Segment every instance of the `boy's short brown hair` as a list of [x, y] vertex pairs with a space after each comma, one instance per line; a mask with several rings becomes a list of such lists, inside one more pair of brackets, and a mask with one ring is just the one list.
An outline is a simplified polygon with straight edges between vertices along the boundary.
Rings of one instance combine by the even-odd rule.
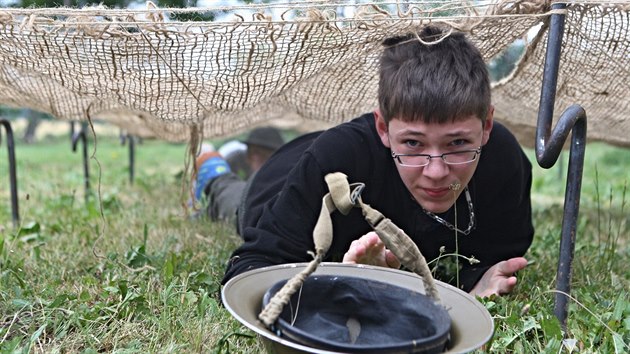
[[462, 33], [456, 32], [449, 33], [435, 26], [427, 26], [418, 34], [411, 34], [400, 37], [389, 38], [383, 42], [385, 48], [382, 54], [380, 64], [379, 101], [380, 111], [387, 123], [394, 118], [406, 121], [422, 121], [426, 123], [443, 123], [474, 115], [485, 121], [491, 103], [490, 80], [485, 63], [479, 51]]

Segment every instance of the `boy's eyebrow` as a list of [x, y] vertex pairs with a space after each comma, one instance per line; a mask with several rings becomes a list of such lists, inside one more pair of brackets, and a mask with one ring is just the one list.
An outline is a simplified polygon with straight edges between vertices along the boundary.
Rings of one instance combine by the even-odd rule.
[[399, 133], [407, 135], [412, 135], [425, 136], [426, 134], [424, 132], [410, 129], [402, 129]]
[[[478, 133], [467, 129], [459, 129], [461, 130], [456, 130], [445, 134], [445, 136], [450, 137], [455, 137], [471, 135], [477, 134]], [[399, 133], [407, 135], [422, 136], [426, 136], [426, 135], [423, 131], [419, 131], [410, 129], [404, 129], [399, 132]]]
[[468, 135], [473, 135], [477, 133], [470, 130], [458, 130], [446, 134], [446, 136], [453, 137], [463, 136]]

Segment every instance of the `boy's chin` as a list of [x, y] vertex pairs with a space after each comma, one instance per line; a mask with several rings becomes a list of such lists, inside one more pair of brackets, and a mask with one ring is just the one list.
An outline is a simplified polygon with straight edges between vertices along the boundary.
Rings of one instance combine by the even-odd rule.
[[443, 203], [426, 202], [424, 203], [420, 202], [421, 207], [422, 206], [425, 211], [437, 214], [443, 213], [447, 211], [451, 208], [453, 204]]

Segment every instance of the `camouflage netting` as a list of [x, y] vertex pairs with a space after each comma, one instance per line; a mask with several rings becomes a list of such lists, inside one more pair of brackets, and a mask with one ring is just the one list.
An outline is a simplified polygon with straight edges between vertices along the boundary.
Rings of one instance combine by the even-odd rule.
[[[74, 9], [0, 9], [0, 104], [36, 109], [66, 120], [105, 119], [136, 135], [172, 140], [198, 141], [200, 132], [205, 138], [234, 134], [277, 118], [297, 122], [341, 123], [376, 107], [377, 65], [382, 40], [393, 35], [408, 33], [430, 22], [448, 25], [455, 30], [467, 32], [489, 62], [516, 42], [524, 42], [526, 49], [512, 74], [495, 83], [493, 93], [497, 117], [512, 127], [525, 144], [532, 145], [539, 103], [548, 24], [552, 13], [567, 14], [555, 113], [556, 117], [572, 103], [582, 104], [589, 118], [588, 138], [630, 147], [630, 1], [566, 1], [566, 11], [551, 11], [551, 1], [504, 0], [468, 2], [456, 1], [382, 1], [333, 4], [327, 1], [308, 1], [227, 7], [176, 9], [157, 8], [150, 2], [143, 10], [94, 8]], [[177, 22], [177, 14], [222, 14], [210, 22]]]

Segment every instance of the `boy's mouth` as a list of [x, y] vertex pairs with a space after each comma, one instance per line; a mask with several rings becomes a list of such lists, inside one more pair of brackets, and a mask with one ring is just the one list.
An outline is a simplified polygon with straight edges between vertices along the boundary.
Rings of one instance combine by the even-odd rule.
[[445, 196], [451, 190], [448, 188], [423, 188], [424, 191], [429, 197], [434, 198], [440, 198]]

